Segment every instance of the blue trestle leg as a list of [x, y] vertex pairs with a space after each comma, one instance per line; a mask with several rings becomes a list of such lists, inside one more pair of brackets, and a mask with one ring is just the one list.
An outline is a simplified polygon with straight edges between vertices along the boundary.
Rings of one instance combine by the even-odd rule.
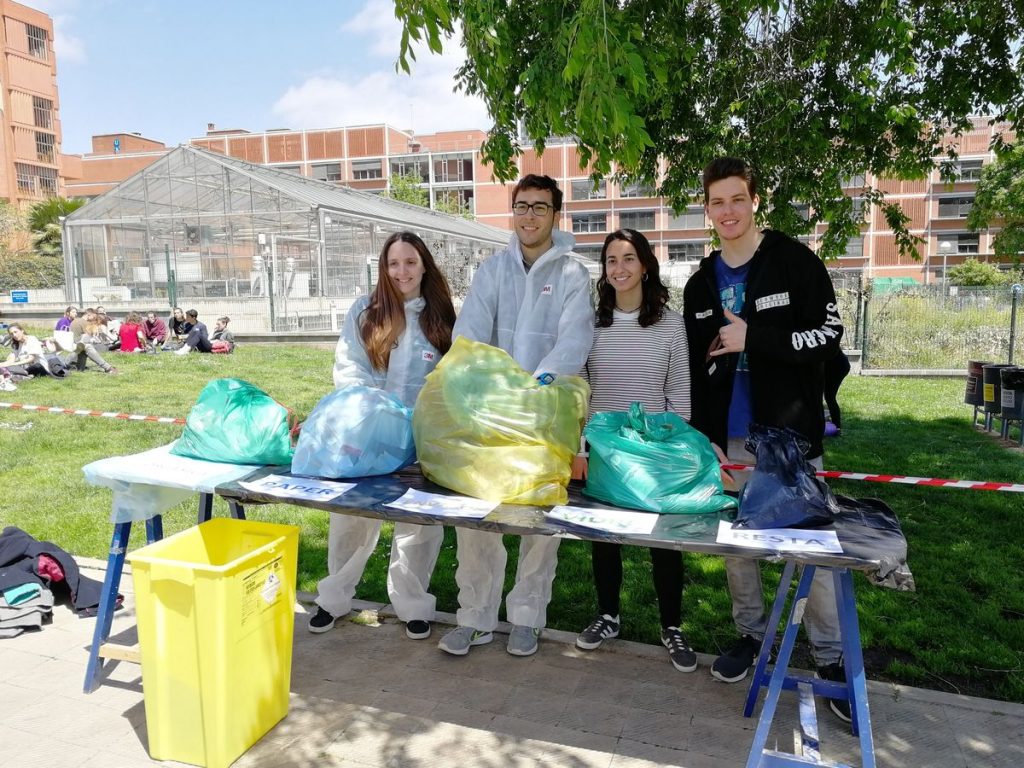
[[[83, 690], [88, 694], [95, 689], [102, 666], [99, 656], [100, 647], [108, 639], [111, 629], [113, 616], [116, 606], [116, 600], [127, 549], [131, 527], [131, 522], [115, 524], [108, 558], [106, 572], [100, 598], [92, 643], [90, 650]], [[150, 529], [149, 521], [147, 521], [147, 535]]]

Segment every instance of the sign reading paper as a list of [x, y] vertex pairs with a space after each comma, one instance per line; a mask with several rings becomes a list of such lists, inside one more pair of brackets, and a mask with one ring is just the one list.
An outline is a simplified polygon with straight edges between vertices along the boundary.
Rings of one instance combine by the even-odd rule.
[[729, 522], [720, 520], [716, 542], [741, 547], [772, 550], [782, 552], [831, 553], [839, 554], [843, 551], [835, 531], [827, 530], [792, 529], [734, 529]]
[[554, 507], [546, 514], [546, 518], [578, 526], [609, 532], [615, 534], [639, 534], [648, 535], [652, 533], [659, 516], [653, 513], [559, 505]]
[[485, 518], [499, 503], [463, 496], [452, 496], [428, 493], [413, 489], [409, 489], [404, 495], [385, 505], [392, 507], [416, 513], [438, 517], [471, 518]]
[[285, 476], [271, 474], [255, 481], [239, 481], [239, 485], [248, 490], [284, 498], [326, 501], [340, 496], [355, 487], [356, 483], [341, 483], [322, 479]]

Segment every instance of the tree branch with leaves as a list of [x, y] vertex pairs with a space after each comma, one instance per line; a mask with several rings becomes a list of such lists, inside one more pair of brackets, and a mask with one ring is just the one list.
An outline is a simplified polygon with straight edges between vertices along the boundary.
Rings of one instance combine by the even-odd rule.
[[[935, 156], [957, 157], [956, 143], [944, 144], [944, 137], [969, 131], [971, 115], [984, 113], [1015, 126], [1024, 112], [1024, 70], [1021, 41], [1024, 8], [1018, 0], [967, 0], [955, 4], [933, 0], [529, 0], [396, 0], [396, 16], [404, 23], [398, 67], [410, 71], [419, 45], [436, 54], [459, 37], [466, 56], [454, 82], [457, 90], [482, 98], [494, 122], [481, 153], [499, 180], [517, 176], [516, 159], [528, 141], [542, 152], [547, 136], [574, 136], [583, 162], [597, 177], [616, 172], [629, 179], [652, 182], [677, 210], [692, 200], [702, 166], [721, 153], [742, 156], [754, 164], [762, 182], [763, 222], [794, 234], [811, 231], [819, 221], [830, 224], [820, 247], [823, 256], [838, 256], [861, 225], [843, 194], [843, 181], [858, 174], [905, 179], [923, 179], [935, 166]], [[875, 187], [864, 188], [865, 203], [879, 207], [896, 234], [901, 252], [916, 254], [920, 240], [909, 231], [906, 215]], [[795, 215], [794, 200], [811, 205], [809, 220]]]

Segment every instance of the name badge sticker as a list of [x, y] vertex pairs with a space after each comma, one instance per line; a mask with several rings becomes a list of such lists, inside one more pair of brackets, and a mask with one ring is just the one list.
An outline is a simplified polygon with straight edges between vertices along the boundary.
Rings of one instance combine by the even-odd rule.
[[713, 310], [709, 308], [708, 310], [701, 312], [696, 313], [695, 316], [696, 319], [699, 320], [705, 319], [712, 316]]
[[782, 292], [761, 297], [755, 300], [755, 308], [758, 312], [772, 308], [786, 306], [790, 304], [789, 292]]

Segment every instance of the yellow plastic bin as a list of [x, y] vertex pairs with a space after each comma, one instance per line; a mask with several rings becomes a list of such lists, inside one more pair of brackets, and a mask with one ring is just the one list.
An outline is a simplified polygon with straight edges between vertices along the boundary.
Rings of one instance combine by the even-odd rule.
[[150, 757], [160, 760], [172, 760], [214, 768], [226, 768], [288, 713], [296, 583], [298, 527], [227, 518], [215, 519], [142, 548], [128, 556], [133, 575]]

